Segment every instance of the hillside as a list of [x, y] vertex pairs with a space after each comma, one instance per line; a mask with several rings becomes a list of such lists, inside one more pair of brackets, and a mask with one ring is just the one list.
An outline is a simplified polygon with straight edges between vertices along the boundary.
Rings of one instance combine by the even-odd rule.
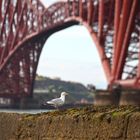
[[69, 95], [66, 99], [67, 103], [82, 103], [80, 102], [86, 103], [93, 102], [93, 94], [88, 91], [87, 87], [86, 87], [80, 83], [70, 82], [63, 81], [58, 78], [54, 79], [37, 75], [36, 78], [34, 89], [34, 98], [39, 99], [41, 101], [49, 100], [53, 98], [59, 97], [61, 92], [64, 91], [68, 92], [69, 94]]

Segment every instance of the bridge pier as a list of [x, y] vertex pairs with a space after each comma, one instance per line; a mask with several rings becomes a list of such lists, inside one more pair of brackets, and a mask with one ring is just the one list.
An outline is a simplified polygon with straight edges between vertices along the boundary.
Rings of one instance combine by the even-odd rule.
[[15, 109], [38, 109], [40, 106], [39, 101], [34, 99], [31, 97], [24, 97], [20, 98], [10, 98], [12, 99], [8, 98], [10, 101], [9, 103], [2, 105], [0, 106], [3, 107]]
[[14, 108], [18, 109], [20, 106], [20, 99], [18, 98], [13, 98], [15, 99], [11, 99], [11, 103], [10, 108]]
[[31, 97], [24, 97], [20, 99], [20, 104], [19, 108], [22, 109], [38, 109], [39, 107], [39, 102]]
[[108, 90], [97, 90], [94, 97], [94, 105], [100, 106], [109, 105], [119, 105], [120, 96], [120, 92], [119, 91], [115, 91], [111, 92]]
[[118, 89], [113, 91], [105, 90], [97, 90], [94, 97], [94, 105], [100, 106], [109, 105], [132, 105], [136, 106], [134, 105], [139, 106], [140, 104], [140, 90], [134, 90], [130, 89], [132, 90], [127, 89], [126, 91], [126, 89], [118, 90]]
[[140, 106], [140, 90], [124, 90], [123, 92], [122, 90], [120, 101], [120, 105], [133, 105]]

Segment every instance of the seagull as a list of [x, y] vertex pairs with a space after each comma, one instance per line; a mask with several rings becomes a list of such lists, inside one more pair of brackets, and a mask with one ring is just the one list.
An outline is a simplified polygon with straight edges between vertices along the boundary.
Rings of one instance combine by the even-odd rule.
[[56, 108], [58, 109], [58, 106], [62, 106], [65, 102], [65, 96], [69, 94], [65, 92], [62, 92], [60, 98], [56, 98], [46, 102], [48, 103], [46, 104], [51, 104], [52, 105]]

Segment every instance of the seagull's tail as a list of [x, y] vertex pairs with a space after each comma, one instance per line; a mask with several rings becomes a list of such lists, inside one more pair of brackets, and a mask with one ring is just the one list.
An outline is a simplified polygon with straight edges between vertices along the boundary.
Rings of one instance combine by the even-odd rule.
[[50, 101], [47, 101], [47, 104], [54, 104]]

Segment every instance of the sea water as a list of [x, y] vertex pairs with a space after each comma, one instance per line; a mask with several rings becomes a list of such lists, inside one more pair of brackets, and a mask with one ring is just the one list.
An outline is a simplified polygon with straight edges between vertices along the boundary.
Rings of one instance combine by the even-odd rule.
[[22, 114], [26, 113], [31, 114], [36, 114], [40, 113], [49, 112], [53, 110], [41, 109], [30, 109], [26, 110], [14, 109], [0, 109], [0, 112], [13, 113], [17, 113]]

